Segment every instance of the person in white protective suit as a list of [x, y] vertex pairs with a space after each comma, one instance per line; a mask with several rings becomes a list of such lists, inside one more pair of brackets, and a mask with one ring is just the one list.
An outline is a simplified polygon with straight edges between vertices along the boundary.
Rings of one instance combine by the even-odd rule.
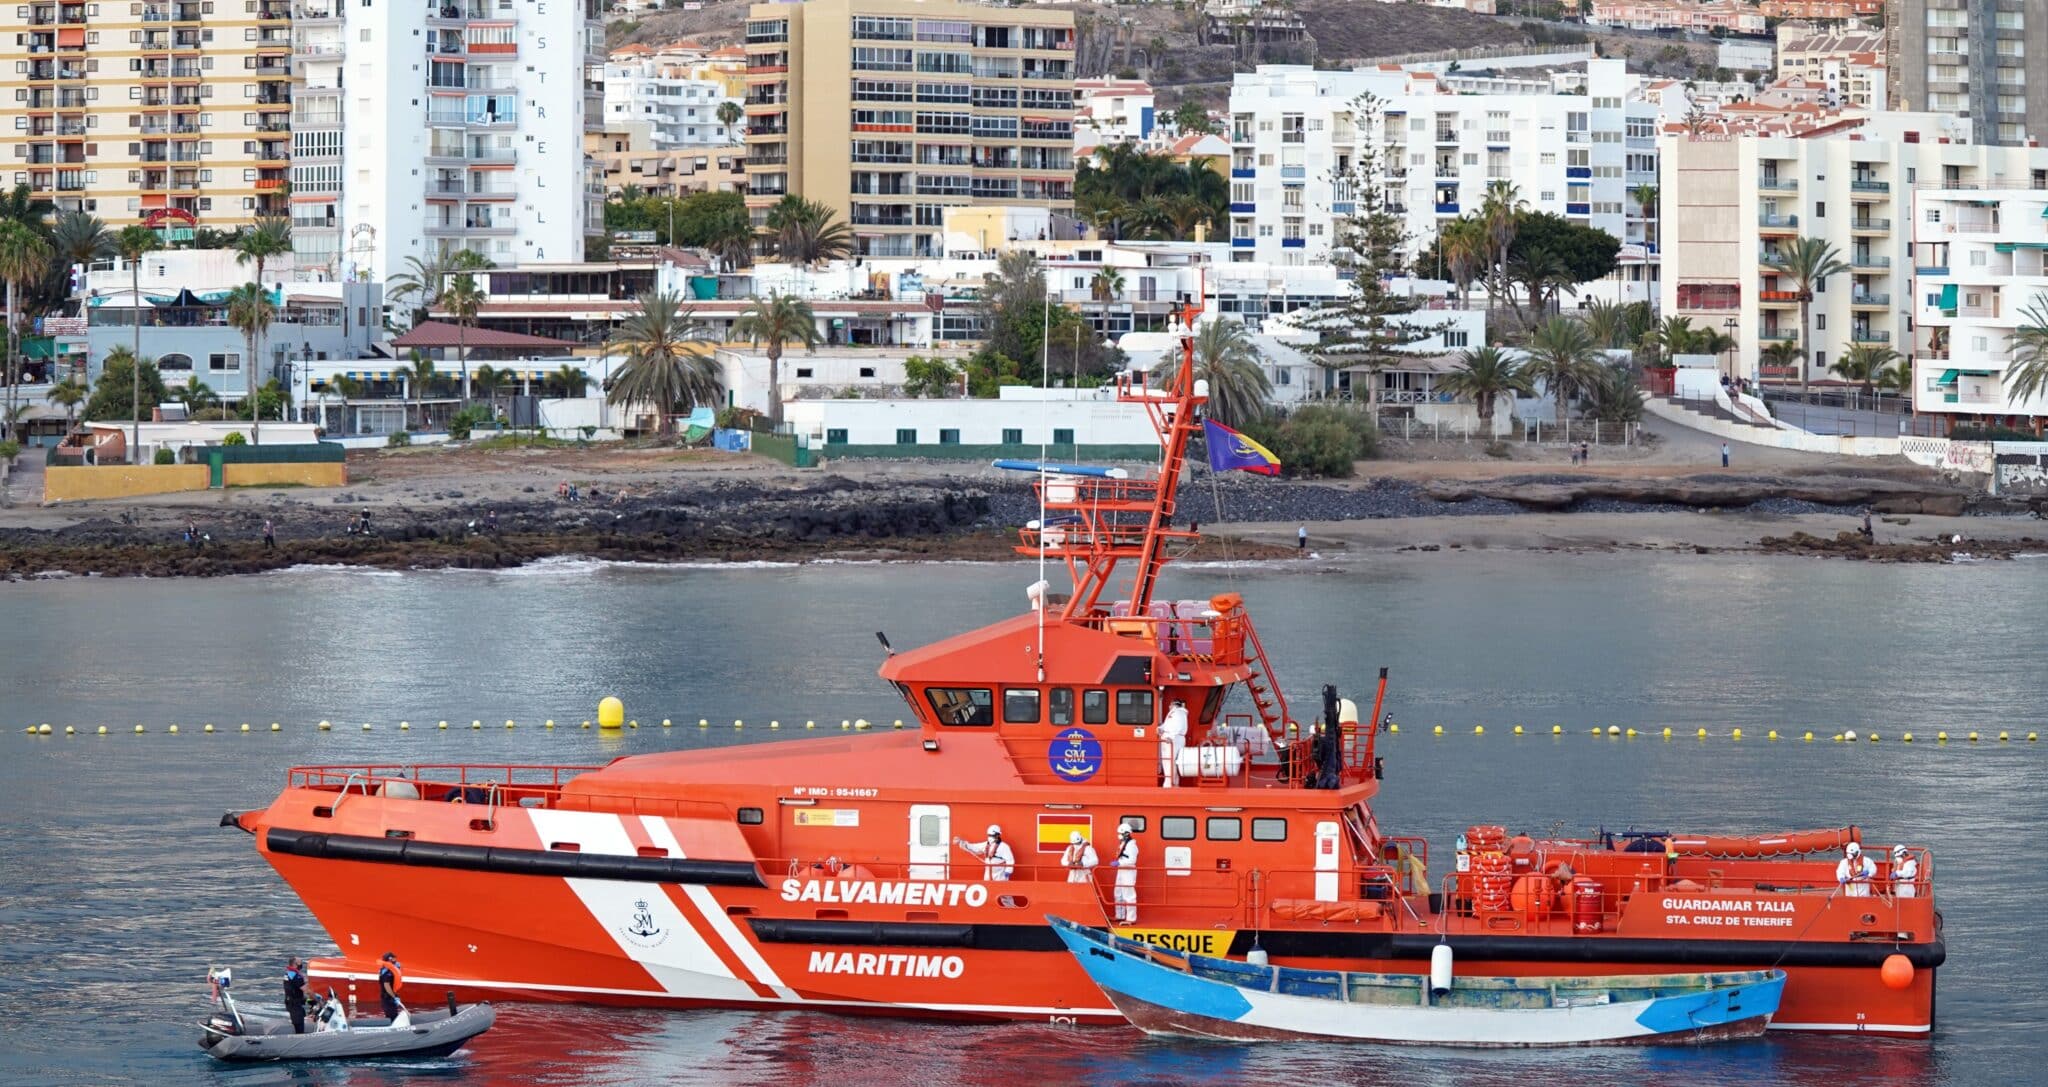
[[1894, 845], [1891, 852], [1891, 882], [1894, 896], [1900, 898], [1910, 898], [1917, 897], [1917, 882], [1919, 875], [1918, 859], [1909, 852], [1907, 845]]
[[1068, 848], [1063, 853], [1062, 863], [1068, 872], [1068, 883], [1091, 883], [1093, 870], [1099, 866], [1099, 857], [1093, 846], [1080, 831], [1070, 832]]
[[1837, 879], [1843, 894], [1847, 897], [1869, 897], [1872, 893], [1872, 883], [1876, 876], [1876, 864], [1862, 852], [1859, 843], [1851, 841], [1844, 848], [1844, 859], [1837, 864]]
[[1137, 923], [1137, 867], [1139, 860], [1139, 850], [1135, 843], [1131, 824], [1123, 823], [1118, 826], [1119, 841], [1116, 856], [1110, 863], [1116, 871], [1114, 886], [1115, 920], [1118, 925], [1133, 925]]
[[956, 837], [955, 842], [957, 847], [985, 861], [983, 879], [989, 881], [1009, 881], [1014, 873], [1015, 859], [1010, 846], [1003, 840], [1001, 826], [992, 824], [987, 827], [987, 838], [981, 843], [972, 843]]
[[1188, 713], [1183, 700], [1175, 699], [1161, 720], [1158, 733], [1159, 737], [1162, 782], [1167, 786], [1172, 787], [1178, 784], [1180, 756], [1185, 747], [1188, 730]]

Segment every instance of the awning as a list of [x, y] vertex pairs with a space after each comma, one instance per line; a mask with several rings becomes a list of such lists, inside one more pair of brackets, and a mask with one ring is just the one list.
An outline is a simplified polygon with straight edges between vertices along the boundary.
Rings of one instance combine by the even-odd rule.
[[1939, 302], [1939, 308], [1952, 311], [1958, 308], [1958, 284], [1951, 283], [1942, 285]]
[[1950, 369], [1945, 371], [1936, 379], [1935, 384], [1940, 385], [1948, 385], [1955, 384], [1961, 371], [1954, 369]]

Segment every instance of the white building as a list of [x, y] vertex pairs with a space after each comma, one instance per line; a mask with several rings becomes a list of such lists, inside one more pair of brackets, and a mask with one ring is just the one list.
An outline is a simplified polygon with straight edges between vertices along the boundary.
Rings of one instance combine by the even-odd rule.
[[499, 265], [580, 259], [587, 226], [601, 220], [601, 187], [593, 200], [583, 148], [583, 132], [601, 121], [600, 95], [585, 80], [586, 67], [604, 62], [599, 0], [563, 0], [514, 6], [507, 0], [431, 0], [426, 5], [337, 3], [329, 10], [293, 19], [304, 77], [294, 106], [292, 188], [295, 245], [303, 278], [385, 278], [406, 270], [406, 261], [473, 248]]
[[[1434, 238], [1438, 223], [1479, 208], [1489, 181], [1507, 180], [1531, 210], [1552, 212], [1609, 232], [1626, 243], [1643, 241], [1642, 214], [1629, 195], [1632, 187], [1656, 180], [1656, 108], [1633, 94], [1636, 84], [1620, 60], [1589, 61], [1585, 96], [1549, 93], [1455, 94], [1433, 74], [1386, 67], [1332, 73], [1299, 66], [1265, 66], [1237, 76], [1232, 89], [1231, 245], [1233, 258], [1281, 265], [1325, 261], [1337, 220], [1354, 212], [1356, 195], [1344, 180], [1356, 169], [1360, 147], [1381, 144], [1386, 197], [1403, 215], [1412, 246], [1419, 250]], [[1366, 123], [1355, 104], [1368, 93], [1380, 102], [1381, 117]]]
[[1852, 343], [1878, 343], [1904, 350], [1914, 310], [1912, 270], [1916, 194], [1922, 189], [2048, 187], [2048, 150], [1968, 144], [1968, 122], [1947, 115], [1897, 113], [1849, 120], [1800, 136], [1689, 138], [1683, 134], [1664, 137], [1661, 150], [1664, 221], [1661, 313], [1690, 318], [1696, 326], [1730, 331], [1739, 346], [1730, 362], [1737, 376], [1796, 382], [1798, 369], [1758, 374], [1759, 352], [1768, 343], [1799, 340], [1798, 286], [1769, 263], [1782, 246], [1800, 237], [1825, 239], [1849, 269], [1815, 286], [1808, 360], [1811, 377], [1826, 380], [1829, 366]]
[[744, 123], [726, 125], [718, 116], [721, 104], [739, 105], [739, 99], [730, 95], [725, 80], [705, 77], [688, 66], [654, 57], [614, 57], [603, 66], [604, 107], [603, 126], [606, 131], [631, 133], [635, 149], [663, 150], [684, 147], [737, 145], [744, 139]]
[[2019, 326], [2048, 313], [2048, 183], [2036, 181], [2033, 188], [1931, 189], [1918, 192], [1913, 234], [1917, 269], [1913, 298], [1917, 340], [1908, 352], [1913, 359], [1913, 394], [1916, 411], [2022, 427], [2048, 414], [2048, 390], [2015, 401], [2003, 380], [2013, 364], [2012, 335]]
[[1156, 99], [1153, 88], [1145, 81], [1104, 77], [1075, 80], [1074, 132], [1077, 158], [1099, 146], [1123, 143], [1142, 143], [1150, 138], [1156, 126]]
[[1158, 437], [1144, 404], [1117, 402], [1112, 388], [1043, 390], [1029, 387], [1003, 387], [998, 399], [807, 399], [785, 403], [784, 416], [797, 434], [807, 437], [812, 451], [819, 456], [917, 457], [986, 456], [992, 448], [1010, 455], [1034, 455], [1042, 442], [1051, 458], [1157, 459]]

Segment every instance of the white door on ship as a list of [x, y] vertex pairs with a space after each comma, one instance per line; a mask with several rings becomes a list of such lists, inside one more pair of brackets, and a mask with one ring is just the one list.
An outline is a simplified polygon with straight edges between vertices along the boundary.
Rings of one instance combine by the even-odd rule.
[[909, 810], [909, 861], [908, 878], [918, 880], [948, 880], [951, 844], [950, 809], [945, 805], [912, 805]]

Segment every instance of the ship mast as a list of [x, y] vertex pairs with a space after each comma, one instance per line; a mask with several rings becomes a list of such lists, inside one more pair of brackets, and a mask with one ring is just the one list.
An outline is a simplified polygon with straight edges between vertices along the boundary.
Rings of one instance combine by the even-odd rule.
[[1181, 362], [1171, 388], [1148, 387], [1145, 373], [1130, 371], [1116, 375], [1115, 401], [1143, 404], [1161, 443], [1161, 459], [1154, 478], [1139, 480], [1043, 473], [1037, 483], [1043, 513], [1040, 521], [1022, 531], [1021, 554], [1065, 560], [1074, 589], [1060, 616], [1065, 621], [1085, 621], [1102, 613], [1103, 596], [1123, 559], [1135, 560], [1137, 567], [1128, 601], [1131, 615], [1143, 616], [1150, 605], [1171, 540], [1195, 540], [1197, 533], [1172, 527], [1180, 475], [1205, 397], [1197, 394], [1194, 373], [1194, 322], [1201, 309], [1196, 301], [1181, 306]]

